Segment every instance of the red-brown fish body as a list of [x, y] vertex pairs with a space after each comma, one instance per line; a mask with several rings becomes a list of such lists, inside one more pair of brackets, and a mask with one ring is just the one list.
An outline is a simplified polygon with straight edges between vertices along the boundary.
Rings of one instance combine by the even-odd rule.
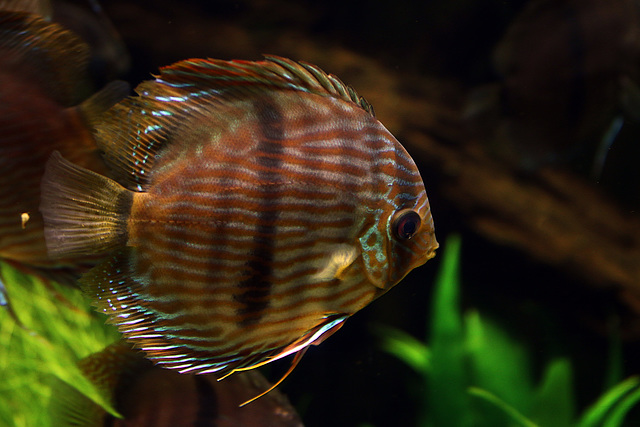
[[121, 331], [157, 363], [185, 372], [218, 372], [222, 374], [247, 369], [301, 350], [320, 341], [341, 326], [343, 321], [400, 281], [409, 271], [430, 259], [437, 247], [427, 196], [418, 170], [408, 153], [372, 114], [369, 105], [335, 77], [326, 75], [316, 67], [279, 58], [258, 62], [202, 60], [185, 61], [163, 69], [157, 80], [143, 83], [136, 90], [141, 95], [116, 105], [99, 128], [100, 143], [119, 183], [85, 171], [53, 155], [43, 182], [43, 211], [47, 227], [47, 245], [52, 254], [88, 253], [115, 250], [115, 255], [82, 278], [85, 288]]
[[48, 257], [44, 239], [42, 218], [39, 212], [40, 194], [40, 182], [47, 159], [55, 149], [77, 163], [96, 171], [105, 172], [106, 168], [99, 156], [88, 120], [93, 114], [109, 105], [126, 94], [126, 89], [111, 87], [80, 105], [89, 85], [85, 68], [88, 51], [86, 46], [73, 34], [56, 24], [47, 22], [43, 17], [28, 13], [0, 11], [0, 257], [35, 273], [62, 279], [79, 264], [76, 259], [52, 259]]
[[99, 426], [156, 427], [191, 426], [216, 427], [303, 427], [300, 418], [285, 396], [276, 390], [253, 404], [243, 407], [238, 406], [270, 386], [267, 380], [257, 371], [243, 372], [218, 382], [214, 375], [182, 375], [177, 372], [160, 368], [143, 358], [141, 353], [120, 342], [109, 347], [80, 361], [79, 365], [82, 371], [108, 399], [123, 418], [116, 418], [69, 386], [59, 384], [52, 399], [51, 410], [55, 426], [95, 427]]

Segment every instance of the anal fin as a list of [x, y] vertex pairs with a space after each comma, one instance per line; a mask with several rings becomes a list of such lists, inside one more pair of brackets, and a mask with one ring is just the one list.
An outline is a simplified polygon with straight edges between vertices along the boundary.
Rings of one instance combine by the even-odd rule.
[[99, 311], [109, 315], [111, 323], [116, 324], [122, 333], [126, 334], [136, 330], [144, 329], [142, 324], [148, 323], [145, 314], [144, 302], [140, 300], [138, 295], [140, 286], [130, 275], [129, 260], [133, 248], [124, 248], [116, 251], [82, 277], [79, 282], [84, 293], [91, 299], [93, 304]]

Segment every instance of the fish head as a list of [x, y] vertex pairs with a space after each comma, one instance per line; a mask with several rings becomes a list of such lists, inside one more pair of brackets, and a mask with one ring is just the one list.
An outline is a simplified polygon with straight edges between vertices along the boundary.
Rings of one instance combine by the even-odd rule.
[[401, 144], [389, 132], [388, 137], [392, 148], [389, 155], [381, 160], [378, 175], [377, 191], [380, 196], [374, 209], [368, 209], [372, 214], [371, 219], [360, 239], [364, 268], [370, 282], [384, 292], [398, 283], [412, 270], [435, 256], [435, 251], [439, 245], [435, 236], [433, 219], [425, 187], [416, 164]]
[[396, 211], [389, 217], [387, 230], [389, 241], [388, 255], [390, 264], [389, 287], [393, 286], [403, 279], [411, 270], [422, 265], [435, 256], [435, 252], [439, 245], [435, 237], [434, 224], [426, 194], [423, 189], [422, 202], [410, 207], [405, 207]]

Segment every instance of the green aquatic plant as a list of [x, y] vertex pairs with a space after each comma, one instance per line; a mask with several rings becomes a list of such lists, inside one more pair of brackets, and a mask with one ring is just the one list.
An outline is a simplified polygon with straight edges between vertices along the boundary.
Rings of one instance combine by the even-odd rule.
[[[546, 366], [540, 380], [536, 383], [532, 377], [532, 367], [524, 344], [511, 337], [497, 324], [486, 319], [476, 309], [463, 313], [459, 305], [460, 282], [459, 270], [461, 241], [457, 235], [447, 240], [441, 267], [435, 285], [429, 322], [429, 343], [425, 343], [402, 331], [387, 327], [379, 329], [383, 348], [404, 362], [419, 374], [424, 392], [423, 400], [420, 405], [419, 426], [491, 427], [510, 426], [535, 427], [621, 427], [628, 412], [640, 399], [640, 378], [633, 376], [611, 387], [581, 414], [577, 414], [574, 398], [573, 368], [570, 360], [566, 358], [553, 359]], [[614, 373], [619, 372], [621, 363], [619, 351], [614, 351], [619, 360], [609, 368]]]
[[16, 322], [7, 309], [0, 308], [0, 387], [0, 426], [51, 426], [49, 401], [57, 381], [61, 381], [74, 388], [112, 413], [116, 413], [109, 402], [81, 372], [75, 364], [78, 360], [105, 347], [119, 338], [116, 328], [104, 324], [104, 319], [94, 314], [78, 289], [45, 283], [31, 276], [25, 275], [6, 264], [0, 264], [1, 271], [13, 309], [20, 322]]

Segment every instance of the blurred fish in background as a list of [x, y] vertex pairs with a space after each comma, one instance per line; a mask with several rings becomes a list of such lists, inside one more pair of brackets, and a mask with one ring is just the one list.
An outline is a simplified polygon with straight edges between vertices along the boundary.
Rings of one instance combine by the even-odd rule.
[[52, 16], [52, 6], [51, 1], [47, 0], [2, 0], [0, 3], [0, 9], [4, 12], [22, 12], [40, 16], [43, 20], [50, 21]]
[[[47, 159], [54, 150], [59, 151], [85, 167], [104, 173], [106, 168], [99, 155], [92, 133], [95, 118], [129, 93], [128, 85], [122, 82], [113, 82], [92, 96], [93, 86], [87, 67], [90, 54], [89, 47], [73, 33], [50, 20], [51, 4], [45, 1], [7, 1], [0, 4], [0, 257], [11, 264], [39, 277], [73, 284], [82, 270], [96, 262], [79, 257], [71, 257], [52, 260], [47, 255], [43, 232], [43, 221], [38, 209], [40, 202], [40, 182]], [[3, 282], [3, 304], [8, 304], [5, 289], [7, 284]]]
[[51, 404], [52, 426], [110, 426], [147, 427], [178, 426], [223, 427], [303, 427], [302, 421], [285, 396], [276, 390], [259, 400], [243, 407], [238, 406], [271, 386], [257, 370], [237, 374], [220, 381], [213, 375], [194, 375], [182, 374], [155, 366], [140, 353], [131, 349], [124, 341], [110, 345], [102, 351], [89, 356], [78, 363], [83, 373], [105, 394], [122, 417], [118, 418], [110, 414], [77, 390], [60, 381], [56, 383]]
[[494, 51], [493, 62], [500, 79], [499, 84], [482, 87], [472, 93], [465, 115], [489, 142], [490, 152], [524, 170], [532, 171], [539, 167], [554, 164], [591, 164], [591, 170], [579, 171], [597, 178], [601, 173], [607, 152], [625, 120], [640, 120], [640, 92], [637, 87], [640, 76], [640, 8], [635, 0], [535, 0], [529, 2], [511, 24]]
[[106, 260], [80, 279], [86, 292], [132, 342], [158, 364], [184, 372], [228, 374], [250, 369], [295, 353], [292, 369], [309, 345], [318, 344], [342, 326], [343, 321], [397, 284], [405, 275], [434, 256], [438, 245], [426, 192], [417, 167], [405, 149], [374, 116], [371, 106], [340, 80], [313, 65], [272, 56], [263, 61], [186, 60], [163, 68], [156, 79], [137, 86], [138, 97], [130, 97], [110, 110], [98, 127], [98, 139], [116, 181], [82, 168], [53, 153], [42, 186], [47, 245], [52, 257], [112, 253]]
[[100, 4], [97, 0], [1, 0], [0, 5], [0, 10], [7, 12], [22, 12], [37, 15], [48, 22], [55, 22], [74, 34], [89, 46], [89, 57], [87, 66], [87, 73], [93, 84], [93, 88], [102, 86], [115, 79], [122, 78], [128, 72], [131, 65], [131, 59], [124, 42]]
[[97, 86], [101, 86], [115, 79], [124, 78], [131, 65], [130, 55], [121, 37], [97, 0], [53, 0], [53, 20], [79, 36], [90, 48], [90, 56], [88, 66], [89, 74]]

